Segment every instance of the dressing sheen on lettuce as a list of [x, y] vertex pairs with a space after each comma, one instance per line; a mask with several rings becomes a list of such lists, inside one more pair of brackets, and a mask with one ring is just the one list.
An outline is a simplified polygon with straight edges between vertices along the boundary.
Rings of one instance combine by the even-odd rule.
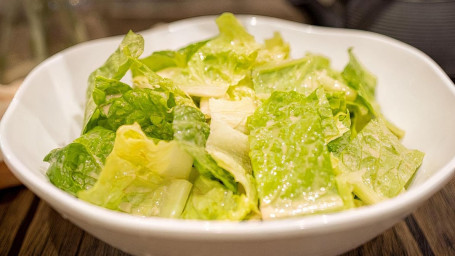
[[261, 202], [261, 211], [264, 219], [278, 217], [333, 211], [342, 209], [346, 207], [339, 190], [336, 185], [335, 176], [330, 157], [330, 153], [326, 144], [328, 134], [332, 135], [336, 131], [335, 120], [327, 100], [322, 89], [318, 89], [307, 97], [294, 91], [286, 92], [275, 91], [269, 99], [262, 104], [250, 118], [248, 122], [250, 133], [250, 155], [255, 177], [258, 184], [258, 191]]
[[[348, 49], [349, 62], [342, 71], [332, 69], [328, 58], [317, 53], [308, 53], [298, 58], [291, 58], [290, 46], [279, 32], [274, 32], [262, 43], [257, 41], [234, 15], [225, 12], [215, 20], [220, 33], [206, 40], [192, 43], [178, 50], [162, 50], [141, 57], [144, 50], [144, 38], [130, 31], [103, 65], [91, 73], [88, 79], [87, 98], [81, 136], [66, 146], [52, 150], [44, 159], [49, 164], [47, 175], [51, 183], [70, 194], [98, 206], [134, 215], [207, 220], [262, 220], [336, 212], [386, 200], [404, 192], [423, 160], [424, 154], [417, 150], [408, 149], [399, 142], [405, 132], [385, 118], [375, 98], [377, 78], [363, 66], [354, 54], [354, 49]], [[132, 74], [132, 84], [123, 83], [125, 74]]]

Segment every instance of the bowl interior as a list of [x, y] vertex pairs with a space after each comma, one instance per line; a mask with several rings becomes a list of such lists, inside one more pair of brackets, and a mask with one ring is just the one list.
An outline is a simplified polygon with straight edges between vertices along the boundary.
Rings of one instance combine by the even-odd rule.
[[[364, 65], [378, 77], [377, 98], [386, 117], [407, 132], [403, 142], [407, 147], [418, 149], [427, 154], [407, 193], [419, 193], [423, 195], [434, 192], [444, 184], [454, 171], [455, 161], [455, 118], [451, 110], [455, 110], [455, 90], [453, 84], [437, 65], [429, 58], [418, 50], [387, 37], [365, 32], [314, 27], [265, 17], [240, 16], [241, 21], [260, 43], [265, 38], [271, 37], [274, 31], [280, 31], [284, 39], [290, 43], [293, 57], [303, 56], [307, 51], [323, 54], [330, 58], [334, 68], [341, 70], [348, 61], [347, 49], [353, 46], [355, 53]], [[42, 160], [51, 149], [64, 146], [80, 135], [88, 75], [103, 62], [117, 47], [122, 37], [116, 37], [84, 43], [66, 50], [48, 59], [31, 72], [25, 80], [1, 122], [1, 136], [0, 143], [7, 162], [18, 177], [32, 190], [55, 207], [60, 203], [61, 198], [70, 198], [65, 193], [52, 186], [45, 175], [47, 166]], [[174, 23], [143, 32], [146, 44], [145, 55], [155, 50], [176, 49], [192, 42], [213, 37], [217, 32], [213, 17], [202, 17]], [[403, 202], [396, 202], [392, 207], [404, 207]]]

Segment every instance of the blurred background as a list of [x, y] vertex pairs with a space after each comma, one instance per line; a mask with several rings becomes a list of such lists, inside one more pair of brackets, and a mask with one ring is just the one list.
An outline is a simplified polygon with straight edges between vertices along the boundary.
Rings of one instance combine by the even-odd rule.
[[295, 21], [308, 23], [306, 16], [289, 2], [284, 0], [225, 0], [221, 1], [203, 0], [0, 0], [0, 83], [8, 84], [24, 76], [37, 64], [49, 56], [79, 42], [108, 36], [124, 34], [130, 30], [139, 31], [150, 28], [158, 23], [170, 22], [190, 17], [206, 15], [217, 15], [226, 11], [238, 14], [251, 14], [271, 16]]
[[390, 36], [413, 45], [425, 52], [438, 62], [453, 80], [455, 76], [455, 1], [431, 0], [422, 1], [414, 0], [294, 0], [225, 0], [221, 1], [203, 0], [0, 0], [0, 84], [13, 84], [17, 86], [17, 81], [25, 76], [33, 67], [46, 58], [70, 46], [80, 42], [113, 35], [125, 34], [129, 30], [140, 31], [151, 27], [158, 23], [169, 22], [195, 16], [216, 15], [228, 11], [237, 14], [249, 14], [271, 16], [303, 23], [335, 27], [345, 27], [372, 31]]

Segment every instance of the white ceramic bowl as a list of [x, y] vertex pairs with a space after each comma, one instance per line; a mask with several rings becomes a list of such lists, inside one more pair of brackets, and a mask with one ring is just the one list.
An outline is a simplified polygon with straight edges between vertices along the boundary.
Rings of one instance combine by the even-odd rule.
[[[316, 27], [266, 17], [238, 16], [244, 25], [260, 41], [272, 35], [273, 31], [278, 30], [291, 45], [292, 55], [298, 57], [309, 51], [323, 54], [331, 58], [334, 68], [341, 69], [348, 61], [347, 48], [353, 46], [357, 56], [378, 78], [377, 97], [384, 113], [392, 121], [407, 132], [403, 142], [406, 146], [424, 151], [426, 156], [408, 191], [393, 199], [371, 206], [338, 213], [262, 222], [227, 222], [193, 221], [136, 217], [100, 208], [79, 200], [53, 186], [45, 176], [46, 165], [41, 160], [51, 149], [67, 144], [80, 134], [88, 75], [114, 51], [120, 41], [120, 37], [103, 39], [81, 44], [66, 50], [46, 60], [31, 72], [19, 90], [2, 120], [0, 144], [7, 164], [25, 185], [69, 220], [98, 238], [129, 253], [144, 255], [311, 255], [334, 255], [350, 250], [373, 238], [390, 227], [410, 213], [448, 182], [455, 170], [455, 87], [439, 66], [426, 55], [412, 47], [384, 36], [366, 32]], [[146, 42], [146, 54], [158, 49], [176, 49], [191, 42], [208, 38], [217, 34], [214, 17], [201, 17], [181, 21], [142, 32]]]

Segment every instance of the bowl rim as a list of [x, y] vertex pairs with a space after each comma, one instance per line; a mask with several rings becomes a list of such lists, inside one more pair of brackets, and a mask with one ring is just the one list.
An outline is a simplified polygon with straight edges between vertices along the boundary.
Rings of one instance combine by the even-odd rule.
[[[0, 136], [0, 147], [3, 152], [4, 161], [20, 181], [36, 194], [65, 216], [76, 222], [80, 219], [89, 224], [108, 227], [113, 230], [121, 230], [128, 233], [148, 235], [166, 236], [185, 239], [189, 237], [213, 240], [223, 239], [242, 240], [286, 237], [298, 235], [321, 234], [374, 223], [387, 218], [391, 214], [400, 215], [401, 219], [413, 210], [422, 202], [427, 199], [439, 190], [455, 175], [455, 156], [435, 174], [419, 185], [419, 189], [413, 189], [386, 201], [370, 206], [329, 214], [314, 215], [266, 221], [248, 221], [244, 222], [167, 219], [156, 217], [141, 217], [113, 211], [87, 203], [72, 196], [54, 186], [49, 182], [42, 182], [38, 179], [33, 179], [33, 171], [27, 168], [21, 161], [19, 156], [13, 154], [9, 140], [4, 136]], [[433, 60], [421, 51], [400, 41], [376, 33], [357, 30], [321, 27], [269, 17], [256, 15], [235, 15], [245, 24], [256, 25], [257, 23], [268, 24], [274, 24], [275, 28], [284, 27], [293, 29], [302, 33], [362, 37], [372, 40], [379, 41], [415, 55], [428, 65], [442, 80], [455, 97], [455, 86], [449, 78]], [[66, 49], [47, 59], [32, 70], [22, 84], [0, 122], [0, 134], [5, 134], [8, 124], [24, 93], [33, 82], [33, 77], [48, 65], [67, 53], [79, 50], [89, 44], [103, 43], [112, 40], [120, 40], [121, 36], [116, 36], [84, 42]], [[215, 17], [211, 15], [185, 19], [156, 27], [138, 33], [143, 35], [160, 31], [169, 33], [186, 27], [190, 27], [213, 22]]]

